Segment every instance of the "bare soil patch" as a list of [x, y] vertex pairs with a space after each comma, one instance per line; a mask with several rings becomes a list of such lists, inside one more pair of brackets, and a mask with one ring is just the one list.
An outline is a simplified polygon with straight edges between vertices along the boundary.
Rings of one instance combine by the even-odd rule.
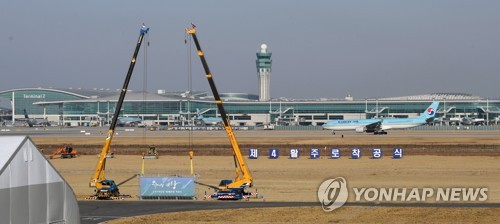
[[[310, 159], [303, 157], [296, 159], [290, 159], [283, 157], [276, 159], [268, 159], [264, 157], [257, 159], [247, 159], [248, 166], [254, 177], [254, 187], [266, 201], [317, 201], [316, 191], [321, 182], [328, 178], [343, 177], [347, 179], [349, 187], [398, 187], [402, 188], [425, 187], [489, 187], [489, 202], [500, 202], [500, 182], [498, 178], [500, 174], [500, 157], [484, 156], [454, 157], [440, 156], [408, 156], [402, 159], [393, 159], [387, 156], [380, 159], [371, 159], [367, 156], [360, 159], [351, 159], [344, 157], [337, 159]], [[75, 159], [54, 159], [50, 161], [69, 183], [80, 199], [94, 192], [88, 185], [98, 160], [96, 155], [79, 157]], [[233, 158], [229, 156], [198, 156], [195, 153], [194, 162], [195, 173], [199, 174], [199, 181], [206, 184], [217, 185], [221, 179], [230, 179], [235, 178]], [[190, 169], [189, 156], [174, 156], [160, 155], [159, 159], [145, 160], [145, 175], [166, 175], [171, 174], [189, 175]], [[107, 160], [106, 177], [114, 180], [118, 183], [136, 174], [141, 172], [142, 160], [140, 155], [117, 155], [117, 157]], [[139, 191], [138, 178], [119, 187], [121, 192], [135, 197]], [[201, 195], [214, 192], [206, 187], [198, 186], [196, 191]]]

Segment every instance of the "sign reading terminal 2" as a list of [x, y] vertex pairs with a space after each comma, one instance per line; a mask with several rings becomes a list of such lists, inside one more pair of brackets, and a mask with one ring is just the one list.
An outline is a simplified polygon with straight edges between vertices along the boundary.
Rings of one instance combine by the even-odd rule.
[[23, 98], [26, 99], [45, 99], [45, 94], [23, 94]]

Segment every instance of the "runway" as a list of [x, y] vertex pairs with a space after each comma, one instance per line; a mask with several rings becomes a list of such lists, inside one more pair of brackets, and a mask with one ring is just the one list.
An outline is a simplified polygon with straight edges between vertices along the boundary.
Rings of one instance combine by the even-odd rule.
[[[234, 202], [210, 201], [123, 201], [79, 201], [80, 215], [82, 224], [94, 224], [116, 219], [127, 217], [145, 215], [151, 214], [201, 210], [224, 209], [247, 208], [285, 207], [321, 206], [319, 202], [250, 202], [236, 201]], [[379, 203], [357, 202], [347, 202], [344, 206], [384, 207], [436, 207], [459, 208], [500, 208], [500, 203]]]
[[[285, 138], [283, 137], [296, 138], [312, 137], [319, 138], [341, 138], [342, 136], [350, 138], [376, 138], [399, 137], [433, 137], [437, 138], [458, 137], [480, 137], [487, 138], [499, 136], [500, 131], [496, 130], [483, 131], [471, 130], [413, 130], [390, 130], [387, 135], [374, 135], [370, 133], [359, 133], [348, 131], [338, 132], [334, 135], [329, 130], [238, 130], [234, 132], [238, 137], [245, 138]], [[0, 135], [26, 135], [34, 137], [105, 137], [108, 127], [74, 127], [70, 128], [56, 127], [0, 127]], [[193, 137], [204, 138], [211, 138], [215, 137], [226, 138], [226, 133], [222, 130], [197, 130], [192, 132], [185, 130], [171, 130], [151, 131], [145, 128], [123, 127], [117, 127], [115, 136], [116, 138], [125, 137], [148, 137], [153, 138], [157, 137], [168, 138], [178, 138], [187, 137], [191, 134]]]

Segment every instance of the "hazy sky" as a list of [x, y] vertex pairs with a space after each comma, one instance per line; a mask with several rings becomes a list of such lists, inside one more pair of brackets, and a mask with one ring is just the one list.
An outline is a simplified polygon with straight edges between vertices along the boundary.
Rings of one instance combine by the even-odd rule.
[[[182, 91], [188, 89], [189, 45], [184, 44], [184, 28], [192, 22], [197, 25], [199, 39], [220, 92], [258, 93], [255, 59], [262, 43], [266, 43], [272, 55], [271, 97], [304, 98], [342, 98], [349, 93], [356, 98], [410, 95], [440, 92], [461, 92], [493, 98], [500, 97], [500, 0], [473, 0], [365, 1], [346, 0], [342, 1], [294, 1], [290, 0], [214, 1], [201, 0], [143, 1], [118, 0], [82, 1], [35, 1], [1, 0], [0, 5], [0, 90], [25, 87], [121, 88], [128, 68], [142, 21], [150, 27], [150, 45], [148, 49], [148, 90]], [[210, 90], [193, 44], [191, 53], [192, 64], [193, 90]], [[144, 51], [143, 47], [129, 89], [142, 90], [144, 73]]]

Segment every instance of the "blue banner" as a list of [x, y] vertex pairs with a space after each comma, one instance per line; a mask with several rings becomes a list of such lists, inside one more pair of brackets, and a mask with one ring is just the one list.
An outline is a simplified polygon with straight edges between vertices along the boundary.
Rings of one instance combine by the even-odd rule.
[[168, 177], [140, 177], [140, 197], [151, 196], [177, 196], [194, 197], [195, 193], [194, 178]]

